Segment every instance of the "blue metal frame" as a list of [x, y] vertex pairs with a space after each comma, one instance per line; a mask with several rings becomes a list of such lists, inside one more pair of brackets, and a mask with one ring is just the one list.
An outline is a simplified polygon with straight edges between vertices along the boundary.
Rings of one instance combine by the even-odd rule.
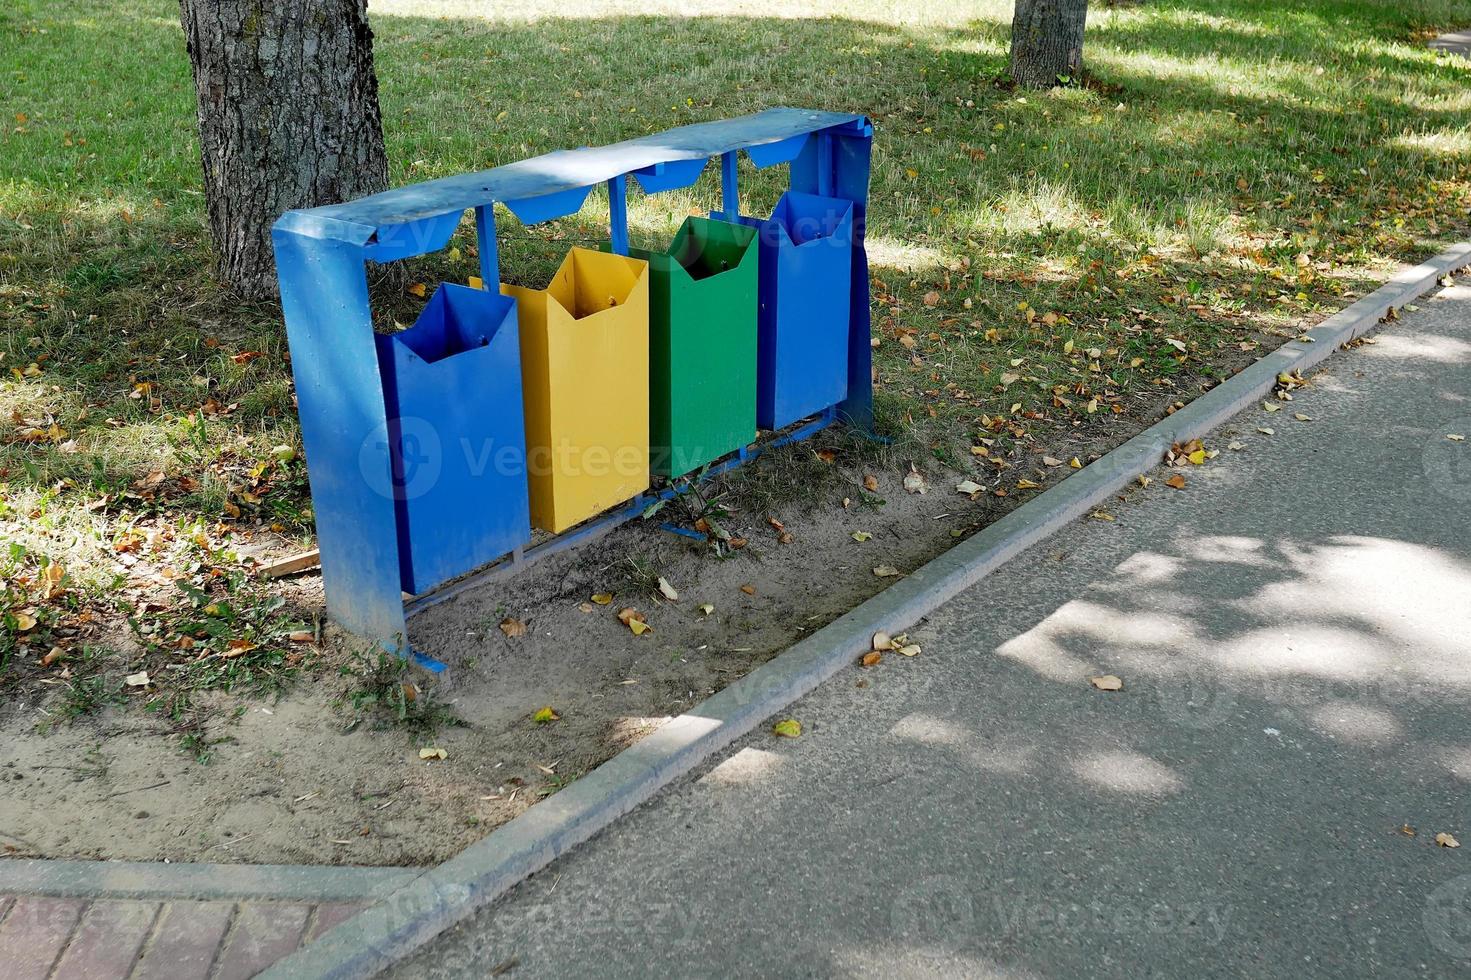
[[[873, 130], [866, 116], [779, 107], [745, 117], [691, 125], [607, 146], [561, 151], [485, 171], [405, 186], [343, 204], [288, 212], [275, 223], [273, 236], [321, 554], [328, 615], [344, 627], [403, 655], [410, 654], [401, 580], [385, 394], [373, 334], [366, 275], [366, 263], [399, 260], [444, 249], [467, 210], [474, 210], [483, 284], [492, 290], [500, 280], [493, 205], [501, 201], [524, 223], [532, 224], [576, 213], [594, 186], [605, 183], [609, 191], [613, 249], [627, 254], [626, 177], [632, 175], [646, 194], [691, 186], [713, 156], [721, 159], [722, 206], [727, 214], [740, 213], [736, 161], [742, 149], [758, 168], [789, 162], [791, 189], [853, 201], [854, 238], [846, 398], [815, 421], [780, 438], [777, 443], [803, 438], [836, 419], [872, 431], [871, 362], [867, 257], [863, 247]], [[641, 512], [653, 498], [647, 494], [601, 518], [501, 563], [510, 567], [569, 546]], [[458, 584], [411, 603], [414, 611], [464, 588]], [[743, 450], [711, 473], [739, 465], [751, 455]], [[437, 661], [414, 654], [426, 667], [444, 669]]]

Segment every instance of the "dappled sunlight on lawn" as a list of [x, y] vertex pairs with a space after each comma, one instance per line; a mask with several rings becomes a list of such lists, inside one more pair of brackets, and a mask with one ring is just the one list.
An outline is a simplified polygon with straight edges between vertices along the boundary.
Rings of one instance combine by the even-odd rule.
[[[480, 19], [493, 22], [531, 22], [562, 18], [591, 20], [614, 17], [641, 16], [705, 17], [717, 13], [721, 16], [753, 16], [804, 19], [831, 17], [836, 12], [833, 0], [784, 0], [776, 4], [765, 0], [728, 0], [715, 10], [702, 0], [590, 0], [574, 5], [555, 7], [538, 0], [372, 0], [369, 11], [376, 16], [429, 17]], [[933, 23], [944, 24], [968, 17], [982, 17], [1000, 22], [1010, 22], [1010, 4], [1004, 0], [927, 0], [917, 3], [906, 0], [845, 0], [840, 13], [853, 19], [893, 24]]]

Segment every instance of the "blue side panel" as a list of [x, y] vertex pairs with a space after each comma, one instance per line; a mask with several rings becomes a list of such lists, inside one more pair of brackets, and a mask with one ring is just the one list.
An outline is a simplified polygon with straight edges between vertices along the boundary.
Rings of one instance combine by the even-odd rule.
[[583, 205], [592, 187], [580, 187], [534, 197], [505, 201], [506, 206], [525, 224], [530, 225], [576, 213]]
[[650, 194], [688, 187], [696, 183], [708, 163], [708, 158], [677, 160], [653, 165], [631, 172], [645, 194]]
[[380, 227], [373, 239], [364, 247], [364, 258], [383, 263], [437, 251], [446, 245], [460, 222], [463, 212], [453, 211], [429, 218], [400, 224]]
[[798, 157], [808, 143], [809, 137], [806, 133], [771, 143], [747, 147], [746, 151], [753, 164], [759, 168], [764, 168], [790, 161]]
[[439, 287], [413, 326], [397, 335], [375, 337], [384, 374], [403, 591], [420, 594], [530, 542], [517, 306], [511, 297], [445, 282]]
[[287, 326], [303, 439], [308, 460], [312, 496], [329, 616], [350, 630], [407, 655], [385, 405], [371, 326], [363, 247], [348, 241], [317, 238], [290, 230], [301, 226], [289, 214], [278, 223], [273, 233], [283, 309]]

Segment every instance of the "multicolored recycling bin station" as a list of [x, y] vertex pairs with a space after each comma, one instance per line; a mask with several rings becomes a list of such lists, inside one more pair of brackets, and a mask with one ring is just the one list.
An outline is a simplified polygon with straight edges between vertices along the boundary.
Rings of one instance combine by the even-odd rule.
[[[804, 437], [837, 419], [868, 432], [873, 424], [867, 257], [863, 245], [873, 129], [862, 115], [778, 108], [735, 119], [690, 125], [608, 146], [561, 151], [497, 168], [402, 187], [343, 204], [287, 212], [275, 225], [273, 235], [330, 617], [347, 629], [437, 671], [444, 664], [411, 648], [407, 621], [416, 611], [638, 514], [688, 480], [740, 465], [758, 448]], [[500, 283], [494, 205], [499, 201], [527, 226], [574, 214], [597, 185], [607, 186], [611, 240], [601, 251], [573, 247], [545, 289]], [[366, 266], [401, 260], [445, 249], [467, 211], [474, 213], [482, 286], [441, 283], [411, 327], [389, 336], [374, 333]], [[687, 219], [666, 251], [630, 249], [627, 220], [627, 177], [648, 195], [694, 185], [713, 157], [721, 160], [721, 210]], [[742, 150], [757, 168], [789, 164], [790, 189], [766, 218], [741, 214], [736, 163]]]

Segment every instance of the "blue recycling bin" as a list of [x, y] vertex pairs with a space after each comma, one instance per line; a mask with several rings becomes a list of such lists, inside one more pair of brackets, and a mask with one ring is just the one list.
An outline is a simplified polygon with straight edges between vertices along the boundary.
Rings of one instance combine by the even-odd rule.
[[757, 226], [759, 241], [757, 424], [762, 429], [777, 429], [835, 405], [847, 396], [848, 347], [853, 237], [853, 203], [846, 200], [790, 191], [784, 194], [769, 218], [764, 220], [742, 217], [741, 222]]
[[375, 335], [387, 411], [392, 495], [395, 507], [403, 592], [419, 594], [521, 547], [530, 540], [529, 510], [517, 308], [514, 298], [446, 282], [439, 286], [412, 327], [393, 335]]

